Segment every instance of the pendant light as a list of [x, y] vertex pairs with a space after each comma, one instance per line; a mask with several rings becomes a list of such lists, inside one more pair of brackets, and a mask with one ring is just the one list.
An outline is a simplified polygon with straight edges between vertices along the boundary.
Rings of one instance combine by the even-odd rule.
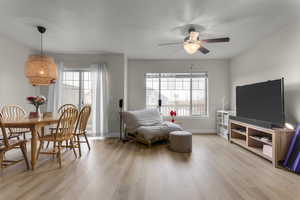
[[46, 31], [46, 28], [42, 26], [37, 26], [38, 31], [41, 35], [41, 50], [39, 55], [30, 55], [26, 63], [25, 70], [25, 74], [31, 84], [34, 86], [49, 85], [55, 83], [58, 77], [57, 66], [55, 63], [53, 58], [44, 54], [43, 49], [43, 35]]

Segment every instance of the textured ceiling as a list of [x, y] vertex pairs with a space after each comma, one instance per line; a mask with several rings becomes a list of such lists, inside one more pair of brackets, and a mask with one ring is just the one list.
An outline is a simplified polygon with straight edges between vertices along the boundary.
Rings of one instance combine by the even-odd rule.
[[[45, 47], [47, 51], [59, 53], [101, 53], [105, 52], [124, 53], [130, 58], [161, 59], [184, 58], [226, 58], [231, 57], [252, 46], [273, 32], [278, 30], [290, 21], [299, 18], [300, 1], [294, 0], [0, 0], [0, 33], [16, 40], [30, 47], [39, 49], [39, 35], [34, 27], [38, 24], [45, 25], [48, 29], [45, 40]], [[212, 51], [206, 55], [197, 54], [191, 55], [186, 54], [181, 46], [163, 47], [157, 47], [158, 43], [181, 41], [184, 37], [178, 28], [186, 24], [197, 24], [205, 27], [202, 33], [207, 38], [211, 36], [231, 36], [231, 42], [227, 44], [207, 44], [206, 47]]]

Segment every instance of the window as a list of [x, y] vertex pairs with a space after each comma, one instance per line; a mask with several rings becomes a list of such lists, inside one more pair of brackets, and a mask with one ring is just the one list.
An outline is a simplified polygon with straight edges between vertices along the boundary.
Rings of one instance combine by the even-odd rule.
[[[67, 70], [63, 72], [62, 87], [61, 105], [67, 104], [71, 104], [75, 105], [80, 109], [86, 104], [90, 104], [92, 103], [92, 99], [91, 76], [91, 72], [86, 70]], [[92, 129], [92, 117], [90, 117], [89, 121], [87, 126], [88, 134], [90, 134]]]
[[164, 116], [169, 116], [170, 110], [175, 110], [178, 116], [207, 116], [207, 81], [208, 77], [207, 73], [146, 73], [145, 77], [146, 83], [146, 108], [156, 108], [158, 105], [158, 100], [161, 99], [162, 103], [161, 111]]
[[79, 71], [64, 71], [63, 73], [62, 88], [62, 104], [73, 104], [79, 107], [80, 108], [85, 104], [91, 104], [92, 93], [91, 82], [91, 72], [89, 71], [77, 70]]

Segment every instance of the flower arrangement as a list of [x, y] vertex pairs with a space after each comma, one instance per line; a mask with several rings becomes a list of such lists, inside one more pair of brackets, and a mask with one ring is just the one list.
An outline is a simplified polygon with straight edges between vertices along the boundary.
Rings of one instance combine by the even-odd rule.
[[39, 107], [47, 102], [47, 101], [46, 97], [42, 96], [29, 96], [28, 98], [27, 96], [27, 101], [31, 104], [35, 106], [36, 110], [36, 113], [39, 113]]
[[177, 114], [176, 111], [171, 110], [170, 113], [171, 119], [172, 117], [171, 122], [175, 123], [173, 122], [175, 122], [175, 118]]

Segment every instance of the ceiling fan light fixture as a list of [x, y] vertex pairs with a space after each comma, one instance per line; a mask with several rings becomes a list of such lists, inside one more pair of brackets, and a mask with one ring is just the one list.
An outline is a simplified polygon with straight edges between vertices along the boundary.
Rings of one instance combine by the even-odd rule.
[[194, 54], [197, 52], [199, 52], [205, 55], [209, 53], [210, 51], [209, 49], [205, 48], [205, 44], [208, 43], [220, 43], [229, 42], [231, 38], [227, 37], [214, 38], [206, 39], [202, 39], [201, 36], [202, 35], [205, 28], [202, 26], [194, 24], [188, 24], [183, 27], [184, 28], [182, 32], [184, 36], [183, 42], [184, 43], [180, 42], [162, 43], [157, 46], [168, 46], [181, 45], [188, 54]]
[[185, 41], [183, 46], [185, 50], [188, 54], [193, 54], [197, 52], [201, 46], [201, 45], [200, 41], [195, 41], [197, 42], [191, 41], [193, 42], [189, 41]]
[[198, 32], [193, 31], [189, 33], [190, 39], [191, 40], [195, 41], [199, 40], [199, 32]]

